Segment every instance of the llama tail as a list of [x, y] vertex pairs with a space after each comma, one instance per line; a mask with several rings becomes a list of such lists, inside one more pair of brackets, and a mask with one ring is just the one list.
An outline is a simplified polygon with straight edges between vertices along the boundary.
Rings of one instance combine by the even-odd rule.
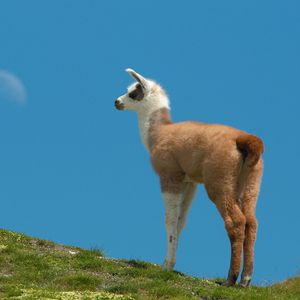
[[238, 149], [241, 153], [243, 158], [243, 163], [239, 178], [238, 187], [238, 191], [239, 199], [241, 199], [243, 195], [245, 186], [246, 186], [247, 179], [250, 173], [253, 168], [258, 162], [261, 156], [264, 151], [264, 145], [261, 139], [253, 135], [247, 134], [243, 134], [237, 138], [236, 143]]

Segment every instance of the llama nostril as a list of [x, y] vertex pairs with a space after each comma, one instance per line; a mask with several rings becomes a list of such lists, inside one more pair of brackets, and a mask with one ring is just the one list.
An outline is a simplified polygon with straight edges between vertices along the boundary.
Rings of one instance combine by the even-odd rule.
[[119, 110], [123, 110], [124, 108], [124, 103], [123, 105], [122, 101], [117, 99], [116, 101], [115, 99], [115, 107]]

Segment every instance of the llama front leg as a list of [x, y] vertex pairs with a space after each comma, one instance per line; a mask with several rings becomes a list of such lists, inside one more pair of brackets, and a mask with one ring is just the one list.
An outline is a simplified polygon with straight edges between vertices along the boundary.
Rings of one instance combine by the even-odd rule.
[[178, 242], [178, 227], [179, 217], [181, 212], [183, 200], [183, 192], [177, 193], [164, 192], [163, 197], [165, 205], [165, 221], [167, 233], [167, 255], [164, 263], [164, 267], [168, 270], [172, 270], [175, 264], [176, 260], [176, 253]]
[[183, 199], [178, 222], [178, 237], [179, 237], [185, 225], [188, 213], [191, 206], [193, 200], [195, 196], [197, 188], [197, 184], [192, 182], [187, 182], [189, 183], [185, 183]]

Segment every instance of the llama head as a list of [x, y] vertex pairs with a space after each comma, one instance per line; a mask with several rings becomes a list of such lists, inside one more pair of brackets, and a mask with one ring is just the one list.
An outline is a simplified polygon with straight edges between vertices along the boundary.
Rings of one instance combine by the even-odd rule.
[[130, 85], [127, 89], [127, 93], [119, 97], [115, 102], [115, 107], [120, 110], [131, 110], [135, 111], [139, 113], [148, 112], [152, 112], [160, 108], [164, 107], [169, 108], [169, 101], [167, 96], [163, 88], [153, 81], [145, 78], [141, 75], [133, 70], [129, 68], [125, 70], [134, 78], [136, 82]]

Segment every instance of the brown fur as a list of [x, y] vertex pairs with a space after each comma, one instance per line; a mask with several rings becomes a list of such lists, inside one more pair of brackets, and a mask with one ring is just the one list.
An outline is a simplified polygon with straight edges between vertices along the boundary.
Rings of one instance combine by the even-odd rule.
[[256, 200], [259, 192], [260, 180], [262, 173], [262, 162], [261, 158], [264, 148], [262, 141], [257, 137], [237, 129], [223, 125], [192, 122], [172, 123], [170, 117], [168, 109], [164, 108], [153, 113], [150, 119], [149, 140], [149, 146], [152, 164], [160, 178], [162, 191], [177, 194], [183, 192], [186, 180], [197, 183], [203, 183], [211, 200], [214, 202], [222, 217], [231, 243], [231, 260], [228, 278], [225, 284], [230, 285], [235, 283], [240, 272], [243, 250], [244, 252], [244, 268], [241, 281], [241, 285], [249, 285], [253, 269], [253, 250], [256, 237], [257, 223], [255, 215]]
[[258, 161], [262, 154], [264, 150], [264, 146], [262, 140], [256, 136], [244, 134], [244, 135], [239, 136], [236, 141], [237, 146], [239, 150], [243, 153], [245, 160], [245, 164], [249, 167], [253, 167]]

